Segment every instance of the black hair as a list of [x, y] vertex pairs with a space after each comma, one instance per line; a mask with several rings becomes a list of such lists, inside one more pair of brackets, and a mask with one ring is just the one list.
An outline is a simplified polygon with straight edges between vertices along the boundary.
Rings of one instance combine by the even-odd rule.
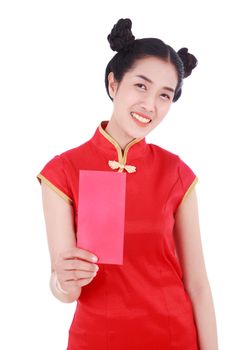
[[177, 101], [181, 95], [183, 82], [184, 78], [188, 77], [196, 66], [198, 62], [195, 56], [189, 53], [187, 48], [182, 48], [177, 52], [163, 41], [157, 38], [149, 38], [135, 39], [135, 38], [131, 31], [132, 23], [129, 18], [123, 19], [121, 18], [113, 27], [111, 33], [107, 36], [111, 49], [117, 52], [110, 61], [107, 66], [105, 72], [105, 85], [107, 93], [111, 100], [113, 100], [109, 93], [108, 86], [108, 76], [110, 72], [113, 72], [116, 81], [121, 82], [124, 75], [127, 72], [132, 68], [138, 59], [153, 56], [160, 58], [164, 61], [172, 63], [176, 69], [178, 77], [178, 83], [176, 87], [173, 102]]

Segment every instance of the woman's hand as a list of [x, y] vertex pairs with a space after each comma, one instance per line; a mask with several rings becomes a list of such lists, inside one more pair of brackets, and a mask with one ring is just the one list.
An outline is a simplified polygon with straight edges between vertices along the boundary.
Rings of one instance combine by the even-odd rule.
[[61, 288], [67, 292], [70, 292], [74, 289], [82, 287], [90, 283], [96, 275], [99, 268], [98, 265], [93, 262], [92, 257], [96, 256], [86, 250], [78, 248], [73, 248], [59, 255], [56, 262], [54, 266], [54, 270], [61, 287]]

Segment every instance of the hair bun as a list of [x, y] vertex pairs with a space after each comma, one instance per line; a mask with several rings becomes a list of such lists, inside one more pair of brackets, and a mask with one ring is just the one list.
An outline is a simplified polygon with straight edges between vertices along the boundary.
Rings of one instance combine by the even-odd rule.
[[118, 21], [113, 27], [113, 28], [111, 32], [107, 37], [108, 40], [110, 44], [111, 49], [118, 52], [121, 50], [128, 50], [130, 47], [134, 42], [135, 38], [133, 35], [131, 30], [132, 24], [131, 20], [128, 18], [124, 19], [122, 18], [118, 20]]
[[191, 73], [194, 68], [196, 67], [198, 62], [195, 56], [189, 53], [187, 48], [181, 48], [177, 53], [181, 59], [183, 63], [184, 67], [184, 78], [188, 77]]

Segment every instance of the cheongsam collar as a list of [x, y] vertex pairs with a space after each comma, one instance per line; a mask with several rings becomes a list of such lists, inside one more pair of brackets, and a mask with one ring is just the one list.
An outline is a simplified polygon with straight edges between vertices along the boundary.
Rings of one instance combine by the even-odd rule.
[[108, 162], [109, 166], [113, 169], [118, 169], [119, 173], [125, 170], [130, 173], [137, 171], [134, 163], [133, 165], [134, 160], [143, 156], [144, 156], [147, 149], [147, 145], [145, 137], [141, 138], [136, 138], [127, 144], [124, 150], [124, 152], [116, 140], [110, 135], [105, 131], [107, 125], [109, 121], [103, 120], [99, 125], [90, 141], [96, 146], [104, 153], [109, 157]]

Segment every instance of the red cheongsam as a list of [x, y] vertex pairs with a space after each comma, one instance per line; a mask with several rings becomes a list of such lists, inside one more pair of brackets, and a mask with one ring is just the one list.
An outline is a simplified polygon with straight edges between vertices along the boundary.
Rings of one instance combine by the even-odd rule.
[[[109, 264], [100, 264], [96, 277], [87, 285], [83, 287], [69, 331], [68, 350], [198, 350], [198, 338], [191, 300], [184, 287], [182, 270], [176, 255], [173, 237], [174, 215], [179, 205], [195, 185], [198, 179], [192, 170], [176, 155], [156, 145], [146, 143], [145, 138], [134, 139], [126, 146], [123, 154], [120, 145], [105, 131], [108, 121], [101, 121], [91, 139], [81, 145], [53, 157], [37, 176], [38, 180], [46, 183], [74, 208], [75, 218], [75, 232], [77, 231], [78, 185], [79, 169], [119, 172], [126, 171], [126, 183], [125, 222], [123, 265]], [[116, 164], [116, 169], [112, 168], [110, 164]]]

